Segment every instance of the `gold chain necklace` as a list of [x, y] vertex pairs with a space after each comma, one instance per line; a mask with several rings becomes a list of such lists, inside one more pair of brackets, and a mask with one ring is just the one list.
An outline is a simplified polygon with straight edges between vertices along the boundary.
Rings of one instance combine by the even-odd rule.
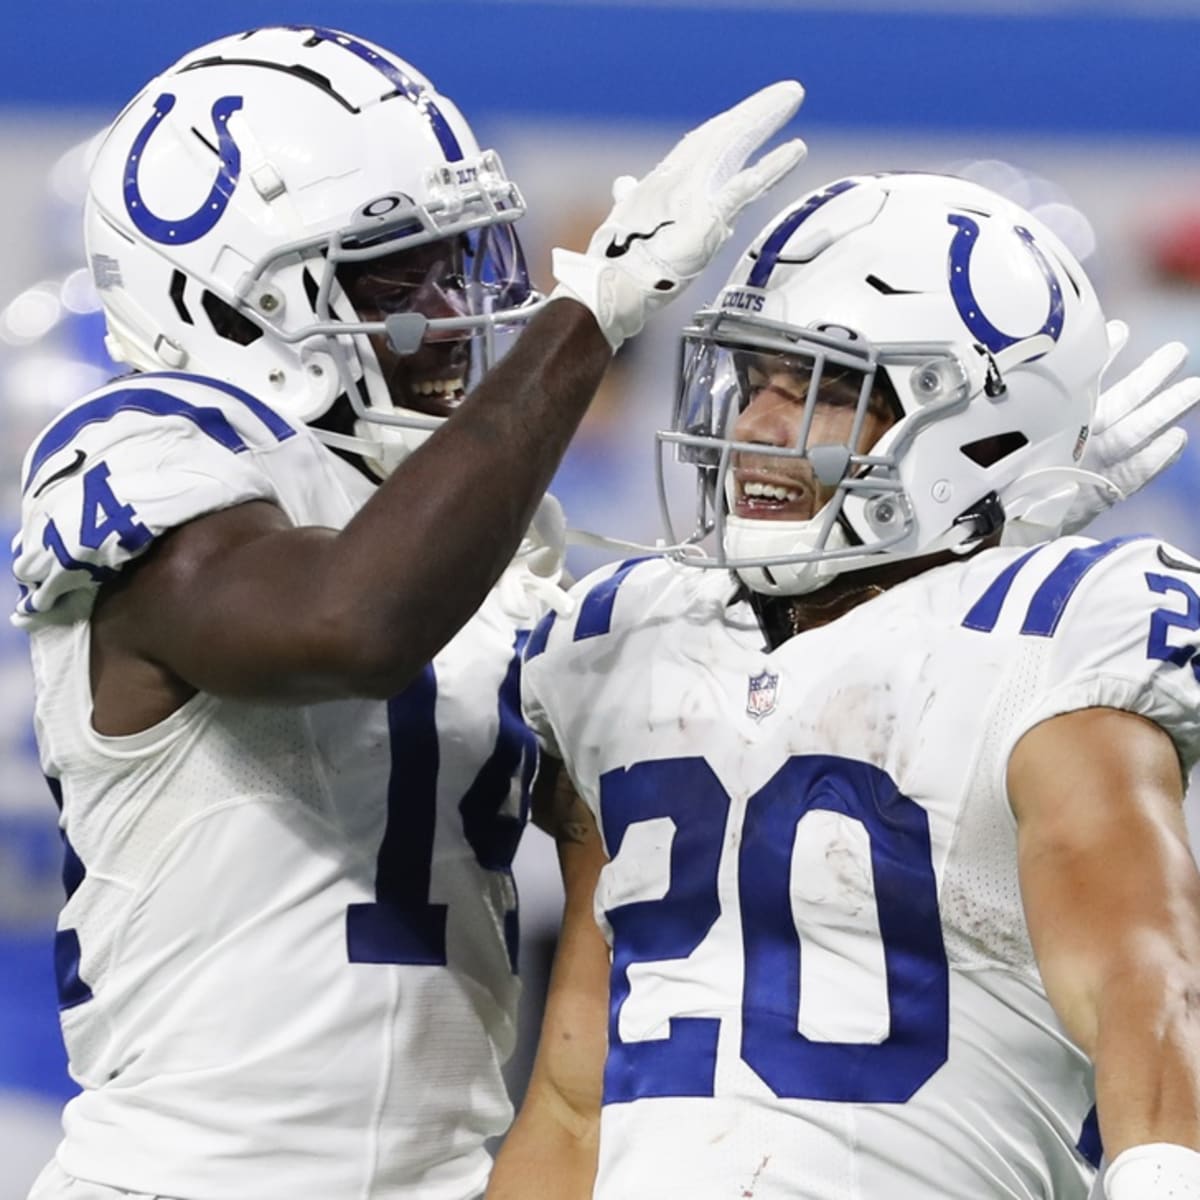
[[792, 635], [829, 623], [863, 602], [884, 594], [885, 588], [876, 584], [865, 584], [850, 590], [841, 592], [822, 603], [794, 598], [789, 605], [789, 619]]

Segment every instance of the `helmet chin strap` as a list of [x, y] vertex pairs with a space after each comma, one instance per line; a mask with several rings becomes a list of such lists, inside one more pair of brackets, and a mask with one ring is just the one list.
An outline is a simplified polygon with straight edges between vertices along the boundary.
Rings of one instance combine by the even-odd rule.
[[[1057, 536], [1082, 484], [1094, 486], [1106, 491], [1117, 502], [1125, 498], [1125, 493], [1109, 479], [1092, 471], [1070, 466], [1052, 466], [1037, 469], [1017, 479], [1005, 491], [1011, 494], [1004, 502], [1006, 520], [1002, 544], [1010, 546], [1031, 545]], [[1061, 487], [1042, 487], [1026, 491], [1021, 490], [1025, 482], [1035, 477], [1056, 477], [1065, 481]]]
[[355, 433], [351, 435], [315, 427], [310, 427], [319, 441], [328, 447], [356, 455], [361, 458], [375, 476], [382, 482], [416, 449], [430, 436], [433, 430], [386, 425], [380, 423], [357, 420], [354, 427]]
[[[1054, 476], [1074, 482], [1084, 482], [1099, 486], [1112, 495], [1114, 502], [1118, 502], [1126, 498], [1126, 494], [1110, 479], [1098, 473], [1074, 466], [1062, 465], [1038, 468], [1019, 477], [1004, 491], [1011, 492], [1030, 479], [1040, 476]], [[1035, 497], [1034, 503], [1041, 497]]]
[[565, 532], [566, 544], [600, 549], [660, 556], [675, 555], [685, 557], [690, 553], [703, 553], [694, 541], [685, 541], [669, 543], [660, 538], [653, 544], [623, 539], [568, 527]]

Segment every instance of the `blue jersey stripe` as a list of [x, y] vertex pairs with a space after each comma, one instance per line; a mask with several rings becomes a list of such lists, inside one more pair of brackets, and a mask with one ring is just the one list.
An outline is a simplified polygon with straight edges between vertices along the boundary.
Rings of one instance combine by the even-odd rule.
[[[36, 614], [37, 610], [33, 602], [31, 588], [17, 579], [18, 594], [17, 611], [30, 615]], [[12, 572], [15, 578], [16, 572], [16, 562], [23, 552], [22, 543], [15, 542], [12, 549]], [[61, 797], [58, 801], [61, 810]], [[51, 788], [53, 794], [54, 790], [53, 784]]]
[[441, 149], [448, 161], [459, 161], [464, 157], [460, 144], [444, 115], [432, 100], [429, 90], [419, 85], [395, 65], [371, 47], [340, 31], [319, 27], [291, 26], [297, 30], [311, 28], [315, 39], [339, 45], [375, 69], [388, 80], [397, 91], [412, 103], [428, 121]]
[[1047, 637], [1053, 636], [1072, 595], [1086, 574], [1098, 563], [1124, 545], [1147, 535], [1128, 535], [1087, 547], [1071, 550], [1043, 581], [1034, 594], [1020, 632], [1025, 635]]
[[989, 632], [993, 630], [999, 618], [1002, 608], [1017, 575], [1029, 560], [1045, 546], [1037, 545], [1007, 565], [999, 574], [969, 611], [962, 622], [962, 626], [982, 632]]
[[64, 849], [64, 859], [62, 871], [62, 880], [66, 898], [71, 899], [86, 877], [86, 870], [78, 854], [71, 844], [64, 831], [59, 831]]
[[530, 635], [524, 651], [524, 661], [528, 663], [545, 651], [557, 614], [551, 611], [540, 620]]
[[249, 448], [219, 408], [192, 405], [166, 392], [140, 387], [113, 391], [87, 402], [65, 414], [45, 433], [34, 451], [24, 489], [28, 489], [45, 461], [64, 447], [86, 426], [106, 421], [122, 411], [135, 411], [157, 416], [180, 416], [192, 422], [205, 434], [232, 452], [239, 453]]
[[1103, 1148], [1098, 1123], [1097, 1107], [1093, 1105], [1083, 1122], [1080, 1135], [1076, 1144], [1076, 1148], [1080, 1154], [1089, 1164], [1098, 1169], [1103, 1155]]
[[206, 376], [177, 372], [155, 372], [140, 378], [156, 378], [176, 380], [203, 384], [221, 392], [245, 405], [264, 425], [277, 441], [282, 442], [296, 435], [296, 429], [284, 419], [281, 415], [250, 393], [226, 381]]
[[[93, 995], [90, 987], [80, 976], [81, 949], [77, 931], [71, 927], [55, 932], [53, 958], [59, 1010], [66, 1010], [91, 1000]], [[86, 869], [64, 831], [59, 830], [64, 849], [62, 880], [67, 900], [73, 896], [86, 877]], [[61, 814], [63, 807], [63, 793], [61, 781], [57, 777], [46, 775], [45, 779], [55, 804]]]
[[81, 949], [77, 931], [73, 927], [56, 931], [54, 942], [54, 966], [60, 1012], [79, 1006], [93, 998], [90, 986], [80, 976]]
[[647, 561], [647, 557], [640, 557], [625, 562], [612, 574], [592, 587], [582, 603], [573, 637], [573, 641], [604, 635], [610, 631], [613, 610], [617, 593], [628, 574], [640, 563]]
[[821, 192], [809, 197], [801, 206], [787, 214], [768, 236], [746, 281], [746, 286], [758, 288], [765, 287], [787, 242], [801, 225], [819, 209], [836, 196], [856, 186], [857, 180], [843, 180], [832, 184]]

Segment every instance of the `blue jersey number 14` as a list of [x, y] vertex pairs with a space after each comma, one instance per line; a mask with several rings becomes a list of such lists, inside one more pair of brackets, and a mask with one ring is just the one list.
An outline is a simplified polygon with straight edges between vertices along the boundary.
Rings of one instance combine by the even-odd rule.
[[[388, 821], [377, 858], [376, 902], [350, 905], [347, 912], [347, 947], [350, 962], [446, 965], [446, 905], [429, 901], [436, 826], [439, 764], [439, 737], [435, 714], [437, 683], [433, 665], [427, 665], [420, 676], [403, 692], [388, 702], [388, 720], [392, 751], [392, 763], [388, 789]], [[499, 694], [499, 729], [493, 751], [458, 804], [464, 835], [478, 863], [484, 870], [509, 872], [528, 811], [529, 789], [536, 764], [536, 741], [520, 718], [519, 695], [520, 654], [525, 635], [520, 634]], [[516, 970], [517, 916], [515, 909], [505, 919], [510, 964]], [[513, 816], [501, 811], [515, 783], [521, 790], [520, 814]]]

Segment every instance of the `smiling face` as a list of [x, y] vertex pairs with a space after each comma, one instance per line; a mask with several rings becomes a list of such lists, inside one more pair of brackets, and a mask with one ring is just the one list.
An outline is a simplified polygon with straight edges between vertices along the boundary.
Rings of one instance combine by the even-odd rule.
[[[836, 492], [836, 485], [822, 484], [815, 476], [809, 459], [743, 451], [733, 454], [733, 492], [731, 512], [738, 517], [766, 520], [810, 520]], [[811, 374], [805, 365], [775, 355], [750, 357], [744, 365], [744, 393], [748, 398], [734, 425], [734, 440], [778, 448], [797, 448], [802, 430]], [[849, 445], [865, 376], [860, 373], [828, 364], [821, 376], [805, 448], [825, 445]], [[896, 409], [880, 376], [872, 391], [853, 452], [868, 453], [896, 419]]]
[[[338, 279], [362, 321], [377, 322], [397, 313], [418, 313], [432, 320], [461, 317], [472, 313], [464, 267], [464, 238], [434, 241], [381, 259], [344, 263], [338, 269]], [[370, 340], [394, 405], [435, 416], [448, 416], [463, 400], [471, 365], [472, 339], [469, 330], [436, 332], [427, 331], [419, 349], [411, 355], [396, 355], [383, 335], [371, 335]]]

